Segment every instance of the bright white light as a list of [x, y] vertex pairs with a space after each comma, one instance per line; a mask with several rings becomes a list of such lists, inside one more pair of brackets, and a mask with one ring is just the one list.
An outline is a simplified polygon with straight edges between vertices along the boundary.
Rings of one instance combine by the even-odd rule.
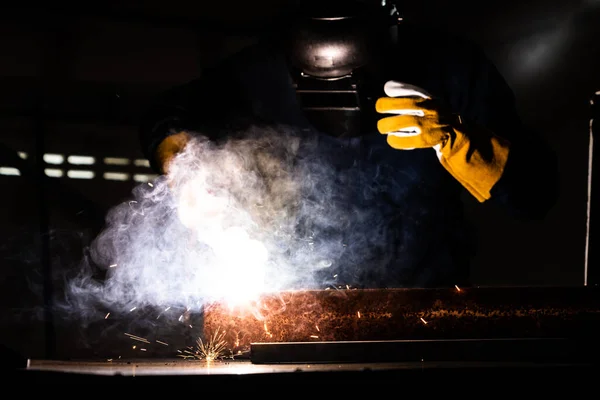
[[180, 219], [188, 228], [195, 229], [206, 226], [211, 227], [220, 225], [222, 219], [226, 217], [226, 213], [229, 203], [227, 198], [215, 196], [208, 191], [201, 176], [199, 179], [192, 179], [181, 188], [178, 201], [178, 212]]
[[92, 165], [96, 162], [95, 161], [94, 157], [88, 156], [70, 155], [67, 159], [68, 163], [76, 165]]
[[105, 180], [125, 181], [129, 180], [129, 174], [125, 173], [113, 172], [105, 172], [103, 176]]
[[0, 175], [19, 176], [20, 176], [20, 172], [17, 168], [9, 167], [0, 167]]
[[255, 298], [265, 291], [264, 282], [268, 252], [264, 244], [250, 237], [246, 228], [235, 226], [225, 227], [226, 220], [238, 212], [228, 198], [211, 193], [208, 189], [203, 176], [199, 175], [197, 179], [192, 179], [183, 186], [178, 197], [178, 214], [181, 222], [191, 230], [196, 232], [199, 242], [204, 243], [211, 248], [214, 258], [210, 268], [206, 268], [196, 275], [198, 282], [198, 287], [203, 287], [209, 297], [224, 301], [231, 305], [243, 303]]
[[18, 152], [19, 157], [22, 159], [26, 159], [28, 158], [28, 154], [25, 152], [20, 152], [22, 151]]
[[58, 178], [63, 176], [64, 174], [62, 170], [58, 169], [56, 169], [48, 168], [44, 170], [46, 175], [49, 177], [53, 177]]
[[60, 154], [59, 154], [48, 153], [43, 155], [43, 159], [46, 163], [51, 164], [62, 164], [64, 161], [64, 156]]
[[90, 179], [94, 178], [95, 175], [93, 171], [81, 170], [70, 170], [66, 173], [68, 177], [74, 179]]
[[[324, 206], [335, 203], [326, 198], [314, 206], [287, 207], [295, 202], [304, 186], [304, 166], [289, 165], [287, 157], [280, 159], [281, 150], [297, 151], [296, 143], [281, 139], [286, 132], [268, 132], [254, 143], [232, 141], [228, 147], [220, 148], [205, 140], [192, 141], [174, 162], [168, 174], [149, 183], [150, 174], [135, 174], [131, 171], [102, 171], [97, 178], [102, 178], [104, 172], [128, 172], [136, 181], [143, 181], [132, 191], [133, 199], [119, 203], [106, 217], [106, 231], [93, 242], [94, 253], [109, 265], [119, 264], [119, 268], [111, 268], [102, 292], [90, 284], [86, 271], [69, 285], [70, 292], [84, 300], [81, 304], [87, 309], [90, 295], [113, 309], [127, 312], [130, 308], [152, 305], [164, 310], [170, 306], [197, 309], [215, 301], [229, 305], [250, 306], [263, 295], [291, 287], [311, 288], [321, 286], [315, 280], [314, 272], [334, 265], [343, 250], [336, 235], [331, 244], [315, 230], [309, 238], [294, 236], [297, 223], [305, 218], [341, 220], [336, 213]], [[327, 166], [307, 171], [311, 174], [331, 176]], [[266, 153], [267, 160], [255, 150], [268, 148], [283, 144]], [[266, 166], [259, 175], [254, 171], [255, 160]]]
[[268, 259], [268, 252], [264, 244], [256, 240], [251, 239], [246, 231], [240, 227], [233, 227], [220, 231], [216, 230], [207, 235], [201, 235], [203, 240], [212, 248], [215, 256], [215, 263], [212, 270], [212, 275], [203, 277], [203, 283], [207, 289], [207, 294], [212, 298], [224, 300], [228, 305], [233, 306], [243, 304], [255, 299], [265, 291], [264, 281], [265, 277], [266, 263]]
[[130, 161], [130, 160], [126, 158], [112, 157], [107, 157], [105, 158], [104, 159], [104, 163], [108, 165], [118, 165], [122, 166], [129, 165]]

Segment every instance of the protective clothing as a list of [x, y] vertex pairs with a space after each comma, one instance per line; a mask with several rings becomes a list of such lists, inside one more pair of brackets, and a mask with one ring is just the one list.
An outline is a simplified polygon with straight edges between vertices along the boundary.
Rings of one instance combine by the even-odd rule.
[[[476, 235], [464, 214], [463, 185], [469, 184], [483, 198], [491, 196], [484, 204], [498, 207], [521, 219], [542, 219], [556, 202], [558, 177], [555, 153], [539, 135], [519, 119], [512, 92], [498, 71], [481, 50], [464, 40], [405, 22], [398, 27], [401, 41], [386, 54], [384, 79], [376, 85], [378, 92], [373, 102], [373, 125], [360, 136], [340, 138], [325, 134], [308, 121], [290, 79], [290, 62], [278, 37], [268, 37], [229, 57], [213, 68], [206, 68], [199, 78], [176, 87], [160, 95], [143, 116], [140, 131], [141, 146], [154, 169], [161, 170], [156, 158], [168, 160], [172, 150], [179, 148], [168, 137], [183, 131], [207, 136], [216, 142], [226, 141], [231, 135], [245, 132], [246, 125], [262, 132], [262, 126], [275, 126], [307, 137], [300, 147], [304, 162], [315, 173], [321, 173], [319, 161], [325, 160], [336, 173], [325, 188], [315, 184], [316, 196], [327, 194], [336, 198], [335, 210], [346, 210], [342, 216], [369, 216], [353, 220], [339, 235], [341, 244], [352, 243], [339, 249], [338, 264], [344, 267], [337, 279], [345, 272], [349, 276], [346, 282], [354, 286], [375, 287], [448, 287], [468, 285], [469, 266], [476, 244]], [[406, 139], [380, 133], [376, 124], [380, 118], [411, 117], [392, 113], [378, 114], [375, 109], [376, 100], [386, 96], [392, 98], [381, 102], [411, 100], [411, 104], [389, 105], [387, 110], [412, 109], [423, 113], [421, 124], [399, 124], [381, 130], [399, 131], [411, 125], [421, 128], [435, 124], [436, 128], [419, 137], [401, 145], [415, 150], [401, 151], [390, 146], [388, 138], [394, 143]], [[390, 80], [409, 83], [420, 89], [413, 99], [384, 93], [384, 83]], [[510, 146], [493, 135], [482, 135], [485, 130], [471, 128], [480, 125], [509, 141]], [[431, 147], [437, 145], [444, 155], [439, 161]], [[315, 130], [319, 145], [311, 147]], [[464, 123], [452, 119], [459, 114]], [[425, 112], [433, 117], [425, 122]]]
[[376, 109], [378, 113], [394, 115], [379, 120], [377, 126], [380, 133], [386, 134], [389, 145], [396, 149], [411, 150], [417, 148], [434, 148], [441, 163], [448, 172], [480, 202], [487, 200], [491, 197], [490, 191], [501, 177], [507, 161], [510, 147], [509, 142], [495, 135], [485, 128], [463, 124], [461, 119], [441, 110], [440, 104], [422, 89], [415, 86], [395, 81], [388, 81], [383, 88], [387, 96], [377, 100]]

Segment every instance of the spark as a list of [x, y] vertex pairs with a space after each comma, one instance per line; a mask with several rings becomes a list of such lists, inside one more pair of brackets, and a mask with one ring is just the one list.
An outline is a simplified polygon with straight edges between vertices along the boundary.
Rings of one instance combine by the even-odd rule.
[[319, 327], [317, 326], [319, 325], [315, 325], [316, 330], [319, 331], [320, 331]]
[[134, 311], [137, 307], [134, 306], [134, 307], [130, 309], [130, 312]]
[[350, 287], [349, 285], [348, 285], [346, 285], [346, 289], [348, 289], [349, 291]]
[[358, 318], [361, 318], [361, 314], [359, 310], [357, 313]]
[[456, 284], [455, 286], [456, 289], [459, 293], [461, 290]]
[[189, 326], [188, 324], [189, 328], [193, 328], [193, 327], [190, 323]]
[[107, 362], [112, 362], [113, 360], [114, 359], [111, 358], [107, 359]]
[[144, 348], [140, 348], [140, 351], [146, 351], [146, 349]]
[[184, 358], [194, 358], [206, 360], [208, 362], [216, 360], [224, 356], [226, 349], [226, 341], [224, 340], [225, 332], [217, 328], [217, 329], [205, 344], [200, 337], [196, 342], [196, 350], [193, 352], [187, 350], [183, 352], [190, 355], [190, 356], [183, 355]]
[[168, 307], [164, 310], [165, 312], [169, 310], [171, 307], [170, 306]]
[[135, 340], [146, 343], [151, 343], [148, 340], [148, 339], [135, 335], [127, 333], [124, 334], [129, 337], [133, 340]]
[[132, 349], [136, 349], [136, 346], [134, 345], [133, 344]]
[[314, 335], [310, 335], [310, 338], [318, 339], [319, 337], [320, 336]]
[[163, 345], [168, 346], [168, 343], [157, 340], [156, 341], [156, 342]]
[[429, 322], [425, 321], [421, 316], [420, 319], [424, 324], [427, 324]]
[[104, 320], [105, 319], [107, 319], [109, 317], [110, 313], [109, 311], [105, 316]]
[[148, 185], [151, 187], [155, 186], [151, 183], [149, 182], [148, 182]]
[[118, 264], [113, 264], [109, 265], [109, 268], [112, 268], [117, 267]]

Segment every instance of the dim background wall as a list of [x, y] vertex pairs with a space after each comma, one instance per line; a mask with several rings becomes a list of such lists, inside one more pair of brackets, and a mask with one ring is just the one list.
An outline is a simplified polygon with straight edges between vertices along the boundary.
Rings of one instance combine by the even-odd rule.
[[[153, 177], [137, 143], [137, 118], [152, 96], [167, 88], [200, 76], [202, 68], [251, 43], [259, 29], [269, 25], [285, 3], [278, 1], [191, 3], [173, 0], [169, 2], [107, 2], [66, 7], [55, 5], [40, 8], [14, 7], [0, 10], [0, 176], [2, 221], [0, 232], [2, 303], [2, 335], [0, 342], [37, 357], [49, 354], [55, 339], [43, 333], [52, 326], [43, 322], [43, 305], [52, 290], [60, 290], [60, 280], [52, 287], [44, 286], [44, 262], [51, 263], [54, 275], [74, 270], [87, 244], [101, 228], [106, 210], [127, 199], [133, 187]], [[481, 248], [473, 269], [473, 282], [483, 285], [581, 285], [583, 281], [589, 127], [588, 104], [591, 94], [600, 88], [600, 52], [597, 40], [600, 35], [600, 2], [591, 0], [578, 2], [554, 1], [489, 1], [470, 9], [467, 1], [421, 1], [405, 6], [404, 17], [464, 35], [482, 46], [514, 89], [522, 116], [531, 127], [540, 131], [559, 154], [562, 191], [560, 201], [543, 223], [520, 223], [509, 219], [500, 212], [467, 200], [468, 213], [480, 230]]]

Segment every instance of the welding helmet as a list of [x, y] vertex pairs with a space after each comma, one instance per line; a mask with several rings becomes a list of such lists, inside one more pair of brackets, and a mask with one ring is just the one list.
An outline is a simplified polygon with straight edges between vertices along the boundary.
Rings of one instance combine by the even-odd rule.
[[378, 96], [383, 86], [382, 65], [394, 39], [394, 29], [400, 20], [395, 5], [382, 0], [344, 1], [322, 1], [302, 1], [298, 3], [294, 17], [287, 30], [285, 47], [294, 87], [301, 107], [310, 123], [319, 131], [339, 137], [360, 135], [364, 131], [374, 127], [374, 98]]

